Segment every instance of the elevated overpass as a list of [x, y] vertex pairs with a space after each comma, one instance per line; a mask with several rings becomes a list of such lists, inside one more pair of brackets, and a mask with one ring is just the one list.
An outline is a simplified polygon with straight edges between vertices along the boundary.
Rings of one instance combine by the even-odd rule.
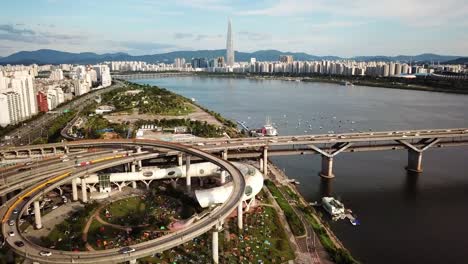
[[[25, 257], [30, 260], [42, 263], [120, 263], [126, 261], [130, 261], [166, 250], [191, 240], [206, 232], [213, 231], [213, 238], [216, 243], [216, 249], [213, 245], [213, 260], [217, 263], [217, 233], [225, 218], [234, 210], [240, 208], [240, 228], [242, 228], [242, 199], [246, 185], [244, 175], [233, 165], [228, 161], [191, 147], [170, 143], [154, 141], [128, 140], [120, 140], [100, 141], [93, 141], [77, 142], [72, 146], [89, 147], [135, 147], [140, 155], [109, 159], [103, 162], [83, 167], [65, 168], [61, 171], [57, 171], [52, 177], [48, 177], [30, 186], [7, 202], [1, 207], [0, 212], [2, 219], [2, 232], [8, 244], [16, 253]], [[118, 249], [105, 250], [90, 252], [74, 252], [46, 249], [34, 244], [22, 235], [17, 228], [19, 219], [29, 206], [33, 203], [35, 208], [39, 206], [37, 201], [40, 196], [64, 184], [72, 182], [78, 178], [86, 183], [86, 175], [108, 168], [120, 165], [158, 157], [160, 153], [141, 153], [141, 147], [155, 149], [166, 149], [174, 153], [184, 153], [186, 157], [186, 167], [189, 171], [190, 157], [196, 157], [212, 163], [218, 166], [232, 176], [232, 191], [226, 202], [213, 209], [208, 215], [186, 228], [157, 239], [137, 244], [132, 246], [137, 251], [123, 255]], [[47, 250], [53, 253], [48, 257], [40, 256], [39, 252]], [[24, 247], [19, 248], [13, 243], [17, 241], [24, 241]], [[17, 223], [12, 226], [8, 226], [8, 220], [13, 220]], [[16, 234], [13, 238], [7, 235], [11, 230]], [[14, 209], [19, 210], [18, 214], [12, 214]], [[40, 214], [38, 208], [36, 216]]]
[[[322, 158], [321, 176], [327, 178], [333, 178], [333, 160], [339, 153], [346, 152], [379, 151], [386, 150], [408, 150], [408, 162], [407, 169], [416, 172], [422, 172], [422, 153], [430, 148], [468, 145], [468, 128], [454, 128], [452, 129], [437, 129], [369, 132], [333, 134], [299, 135], [286, 136], [222, 139], [213, 138], [193, 140], [180, 143], [189, 146], [194, 147], [213, 154], [219, 154], [226, 159], [241, 158], [260, 158], [261, 167], [266, 166], [269, 153], [275, 156], [288, 155], [320, 154]], [[0, 148], [0, 155], [2, 159], [45, 155], [60, 152], [67, 152], [71, 149], [77, 149], [88, 144], [92, 145], [92, 141], [78, 141], [76, 142], [64, 142], [52, 144], [4, 148]], [[267, 167], [263, 169], [264, 173], [268, 171]]]

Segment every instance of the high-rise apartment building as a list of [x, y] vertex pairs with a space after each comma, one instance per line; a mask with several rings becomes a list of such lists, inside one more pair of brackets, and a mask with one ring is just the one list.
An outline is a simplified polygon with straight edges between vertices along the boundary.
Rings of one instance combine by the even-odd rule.
[[282, 55], [279, 57], [279, 61], [283, 63], [292, 63], [293, 61], [293, 56], [291, 55]]

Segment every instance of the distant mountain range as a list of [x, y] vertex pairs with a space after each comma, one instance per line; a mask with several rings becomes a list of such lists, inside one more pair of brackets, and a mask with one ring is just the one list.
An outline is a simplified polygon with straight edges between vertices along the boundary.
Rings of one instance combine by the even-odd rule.
[[456, 59], [446, 62], [448, 63], [451, 64], [468, 64], [468, 57], [461, 57]]
[[[168, 63], [173, 62], [175, 58], [185, 58], [188, 62], [193, 58], [208, 58], [208, 59], [225, 56], [226, 50], [208, 50], [186, 51], [178, 51], [166, 53], [150, 55], [133, 56], [126, 53], [114, 53], [98, 54], [89, 52], [77, 53], [64, 52], [55, 50], [42, 49], [35, 51], [24, 51], [18, 52], [6, 57], [0, 57], [0, 64], [54, 64], [93, 64], [105, 61], [144, 61], [149, 63], [164, 62]], [[454, 61], [458, 59], [462, 56], [449, 56], [426, 53], [414, 56], [401, 55], [392, 57], [390, 56], [360, 56], [349, 58], [343, 58], [335, 56], [317, 56], [299, 52], [284, 52], [276, 50], [261, 50], [249, 53], [247, 52], [235, 52], [236, 61], [248, 61], [252, 58], [256, 58], [259, 61], [277, 61], [280, 55], [292, 55], [295, 60], [329, 60], [350, 59], [360, 61], [375, 61], [428, 62], [439, 62]]]

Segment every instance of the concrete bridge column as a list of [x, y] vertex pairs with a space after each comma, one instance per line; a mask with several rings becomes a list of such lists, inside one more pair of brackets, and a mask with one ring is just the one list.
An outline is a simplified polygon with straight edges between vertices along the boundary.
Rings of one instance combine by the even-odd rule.
[[227, 160], [228, 160], [228, 151], [226, 148], [223, 152], [222, 150], [222, 159]]
[[219, 262], [219, 257], [218, 240], [218, 229], [216, 228], [212, 233], [212, 256], [213, 262], [214, 264], [218, 264]]
[[420, 173], [422, 172], [422, 152], [411, 150], [413, 149], [409, 149], [408, 152], [408, 164], [406, 168], [409, 171]]
[[263, 162], [263, 158], [260, 158], [259, 161], [259, 167], [261, 172], [263, 172], [264, 168]]
[[88, 199], [87, 197], [86, 180], [87, 179], [83, 178], [82, 177], [81, 182], [82, 198], [82, 202], [85, 203], [87, 203]]
[[237, 220], [238, 220], [237, 222], [239, 230], [242, 230], [243, 228], [243, 213], [242, 202], [240, 202], [237, 208], [237, 217], [238, 215]]
[[263, 171], [264, 177], [267, 177], [268, 173], [268, 147], [264, 147], [263, 150]]
[[324, 155], [322, 155], [322, 166], [320, 174], [321, 177], [328, 178], [333, 178], [335, 177], [333, 173], [333, 157], [329, 157]]
[[183, 164], [183, 158], [182, 154], [178, 154], [177, 156], [177, 160], [178, 166], [182, 166]]
[[133, 189], [137, 189], [137, 185], [136, 181], [132, 181], [132, 187]]
[[[137, 147], [136, 152], [138, 154], [142, 152], [141, 147]], [[138, 160], [138, 165], [141, 170], [142, 167], [142, 160]]]
[[68, 146], [64, 146], [64, 150], [65, 154], [69, 154], [69, 147]]
[[41, 215], [39, 201], [34, 201], [34, 205], [35, 219], [35, 225], [36, 229], [41, 229], [42, 227]]
[[190, 173], [190, 167], [191, 157], [190, 155], [186, 155], [186, 185], [188, 190], [190, 190], [191, 186], [191, 177], [189, 173]]
[[132, 162], [130, 168], [131, 166], [131, 172], [136, 172], [136, 164]]
[[220, 180], [221, 184], [225, 184], [226, 180], [226, 176], [227, 172], [224, 170], [222, 170], [221, 173], [221, 182]]
[[54, 156], [56, 153], [57, 155], [57, 149], [54, 147], [52, 148]]
[[72, 199], [73, 201], [77, 201], [78, 199], [77, 182], [77, 178], [73, 178], [72, 181]]

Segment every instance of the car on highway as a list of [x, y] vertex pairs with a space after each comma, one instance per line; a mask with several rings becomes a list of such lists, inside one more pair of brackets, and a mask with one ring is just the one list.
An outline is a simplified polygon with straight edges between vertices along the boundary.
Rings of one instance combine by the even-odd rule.
[[125, 248], [120, 249], [120, 253], [125, 254], [131, 253], [136, 251], [135, 248], [127, 247], [123, 247]]
[[14, 209], [12, 213], [14, 214], [18, 214], [18, 209]]
[[63, 160], [62, 158], [62, 162], [68, 162], [70, 160], [68, 158], [64, 158]]
[[11, 231], [7, 234], [11, 237], [15, 236], [15, 233], [12, 231]]
[[15, 241], [14, 244], [18, 247], [23, 247], [24, 246], [24, 242], [22, 241]]
[[8, 223], [9, 226], [14, 226], [15, 225], [15, 221], [13, 220], [9, 220]]
[[54, 205], [52, 208], [52, 210], [54, 210], [58, 208], [59, 206], [58, 205]]
[[25, 163], [25, 166], [28, 166], [33, 164], [33, 162], [29, 162]]
[[50, 256], [53, 254], [49, 251], [40, 251], [39, 254], [41, 256]]

